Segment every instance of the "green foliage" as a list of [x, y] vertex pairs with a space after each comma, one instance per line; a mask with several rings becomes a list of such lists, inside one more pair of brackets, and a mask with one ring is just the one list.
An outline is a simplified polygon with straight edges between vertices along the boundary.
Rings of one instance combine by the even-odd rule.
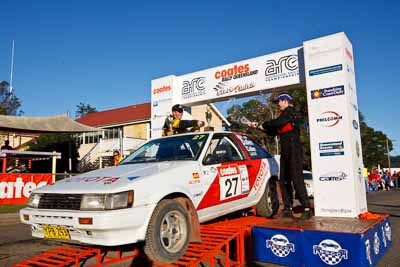
[[80, 118], [88, 114], [92, 113], [97, 112], [97, 109], [89, 104], [86, 104], [81, 102], [76, 106], [77, 108], [77, 109], [75, 113], [75, 117], [78, 118]]
[[[61, 153], [61, 159], [57, 161], [57, 168], [56, 172], [61, 173], [68, 170], [69, 164], [69, 134], [43, 134], [38, 138], [34, 144], [30, 145], [29, 150], [32, 151], [46, 151], [51, 152], [55, 151]], [[32, 172], [38, 173], [43, 172], [48, 173], [51, 169], [52, 164], [51, 160], [46, 160], [42, 161], [35, 161], [32, 166]], [[71, 144], [72, 172], [76, 172], [79, 154], [78, 152], [78, 148], [76, 144], [71, 138]]]
[[7, 81], [3, 81], [1, 82], [0, 83], [0, 115], [19, 115], [23, 112], [21, 111], [18, 112], [18, 110], [21, 106], [21, 103], [18, 97], [15, 96], [9, 89], [9, 84]]
[[363, 114], [359, 113], [361, 136], [363, 156], [364, 166], [370, 169], [377, 166], [379, 164], [383, 167], [388, 167], [388, 163], [387, 146], [389, 149], [389, 151], [393, 150], [393, 144], [391, 140], [381, 131], [377, 131], [373, 128], [366, 124]]

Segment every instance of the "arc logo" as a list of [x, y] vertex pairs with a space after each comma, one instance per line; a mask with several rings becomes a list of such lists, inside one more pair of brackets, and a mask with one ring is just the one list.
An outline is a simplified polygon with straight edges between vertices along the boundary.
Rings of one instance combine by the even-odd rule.
[[270, 248], [273, 253], [274, 254], [279, 257], [287, 257], [291, 252], [295, 252], [295, 245], [292, 243], [290, 243], [287, 237], [283, 235], [279, 234], [272, 236], [271, 239], [266, 240], [266, 248]]
[[348, 250], [344, 249], [340, 246], [340, 244], [333, 240], [329, 239], [325, 239], [318, 244], [320, 245], [313, 245], [313, 253], [314, 255], [318, 255], [323, 262], [329, 265], [335, 265], [339, 264], [342, 260], [343, 259], [347, 260], [348, 258]]
[[338, 124], [343, 118], [343, 116], [338, 113], [334, 111], [327, 111], [320, 114], [319, 118], [316, 119], [316, 122], [320, 125], [324, 127], [332, 127]]
[[206, 87], [205, 86], [205, 81], [206, 83], [205, 77], [198, 77], [191, 80], [187, 80], [183, 81], [182, 86], [182, 95], [184, 99], [186, 99], [198, 96], [205, 95], [205, 91]]
[[281, 57], [277, 60], [273, 59], [269, 60], [267, 60], [266, 64], [267, 66], [265, 71], [266, 81], [270, 81], [275, 80], [287, 78], [287, 77], [298, 76], [298, 56], [296, 55], [287, 55], [282, 57]]

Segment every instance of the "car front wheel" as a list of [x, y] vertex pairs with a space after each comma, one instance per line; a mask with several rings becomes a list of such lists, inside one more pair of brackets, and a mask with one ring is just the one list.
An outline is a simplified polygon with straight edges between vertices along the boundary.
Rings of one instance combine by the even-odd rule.
[[276, 186], [276, 182], [274, 178], [270, 178], [266, 185], [266, 187], [262, 196], [260, 200], [257, 204], [256, 207], [256, 211], [257, 215], [265, 217], [270, 217], [274, 216], [277, 212], [279, 208], [279, 200]]
[[188, 215], [185, 209], [174, 199], [167, 199], [161, 201], [156, 207], [153, 213], [147, 230], [144, 250], [147, 256], [152, 260], [159, 263], [170, 263], [180, 258], [185, 252], [189, 242], [190, 224]]

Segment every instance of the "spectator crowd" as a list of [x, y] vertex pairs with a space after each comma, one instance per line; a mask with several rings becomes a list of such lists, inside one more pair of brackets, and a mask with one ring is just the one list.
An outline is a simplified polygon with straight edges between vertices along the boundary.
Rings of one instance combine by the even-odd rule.
[[388, 191], [394, 188], [399, 188], [399, 181], [398, 183], [399, 176], [399, 172], [394, 171], [392, 174], [389, 170], [383, 170], [383, 169], [379, 171], [377, 168], [373, 168], [369, 174], [368, 177], [368, 191], [370, 192], [380, 190], [384, 190]]

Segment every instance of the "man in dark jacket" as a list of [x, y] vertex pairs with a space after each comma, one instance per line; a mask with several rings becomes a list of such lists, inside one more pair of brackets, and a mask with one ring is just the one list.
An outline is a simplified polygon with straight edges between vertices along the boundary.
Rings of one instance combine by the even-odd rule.
[[162, 135], [165, 136], [185, 133], [190, 131], [189, 130], [189, 129], [194, 130], [199, 129], [199, 128], [204, 126], [206, 124], [202, 121], [196, 120], [182, 120], [183, 112], [183, 106], [179, 104], [177, 104], [172, 107], [172, 118], [167, 118], [165, 122], [163, 127], [163, 131]]
[[304, 209], [301, 219], [309, 219], [312, 215], [309, 200], [305, 186], [302, 169], [303, 167], [303, 150], [300, 138], [299, 116], [293, 106], [293, 98], [288, 94], [280, 94], [273, 102], [278, 104], [281, 112], [280, 116], [277, 118], [263, 123], [262, 127], [266, 133], [273, 136], [278, 134], [280, 137], [281, 152], [280, 163], [280, 177], [279, 181], [284, 205], [284, 209], [281, 215], [283, 217], [292, 217], [292, 199], [293, 195], [292, 188], [292, 182], [297, 196]]

